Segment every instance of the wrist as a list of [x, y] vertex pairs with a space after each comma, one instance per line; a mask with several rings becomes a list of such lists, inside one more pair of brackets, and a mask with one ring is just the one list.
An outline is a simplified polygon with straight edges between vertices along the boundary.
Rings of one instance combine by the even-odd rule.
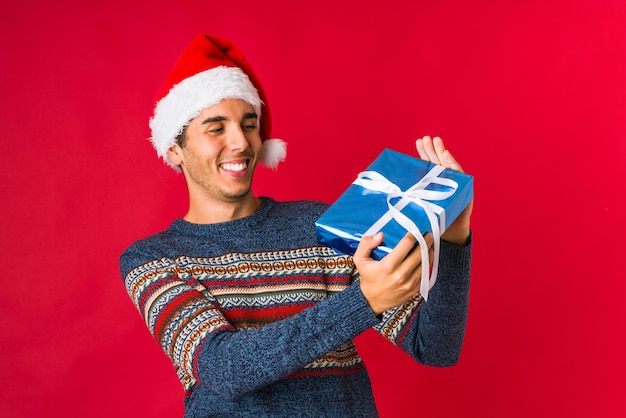
[[359, 286], [362, 294], [366, 302], [374, 315], [377, 316], [381, 314], [384, 310], [379, 307], [375, 302], [374, 304], [373, 298], [369, 294], [369, 290], [362, 280], [359, 281]]
[[448, 243], [460, 246], [464, 246], [468, 244], [470, 236], [470, 230], [468, 226], [467, 228], [451, 230], [447, 230], [441, 237], [442, 240]]

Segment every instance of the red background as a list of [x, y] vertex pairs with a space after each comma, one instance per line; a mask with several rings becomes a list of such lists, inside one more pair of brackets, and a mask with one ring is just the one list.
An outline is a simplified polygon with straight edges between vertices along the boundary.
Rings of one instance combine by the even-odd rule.
[[4, 417], [172, 417], [182, 415], [182, 390], [170, 365], [149, 334], [124, 291], [118, 269], [118, 256], [133, 240], [164, 228], [187, 209], [184, 179], [158, 161], [147, 139], [154, 94], [183, 47], [199, 32], [213, 32], [238, 42], [264, 82], [272, 106], [275, 136], [289, 141], [289, 157], [276, 172], [264, 169], [257, 173], [255, 192], [280, 199], [311, 198], [332, 202], [384, 146], [412, 154], [415, 137], [439, 134], [476, 182], [473, 281], [466, 343], [458, 366], [448, 369], [425, 368], [369, 332], [357, 340], [370, 371], [381, 416], [482, 417], [613, 417], [626, 415], [624, 271], [626, 147], [626, 3], [621, 0], [462, 1], [324, 1], [307, 2], [251, 1], [140, 1], [75, 2], [7, 1], [0, 6], [1, 63], [2, 203], [2, 295], [0, 306], [0, 414]]

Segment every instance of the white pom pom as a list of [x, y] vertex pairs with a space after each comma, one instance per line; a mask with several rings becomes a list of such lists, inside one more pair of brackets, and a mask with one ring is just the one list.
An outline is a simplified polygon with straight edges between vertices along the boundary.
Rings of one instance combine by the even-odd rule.
[[269, 168], [276, 168], [280, 162], [284, 160], [286, 156], [286, 143], [279, 139], [268, 139], [263, 142], [262, 147], [260, 154], [260, 162], [265, 166]]

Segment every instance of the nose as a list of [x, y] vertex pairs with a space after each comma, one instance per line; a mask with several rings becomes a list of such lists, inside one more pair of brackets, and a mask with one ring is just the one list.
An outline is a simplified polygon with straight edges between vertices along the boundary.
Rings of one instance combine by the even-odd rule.
[[234, 126], [229, 133], [227, 140], [227, 146], [230, 150], [235, 151], [240, 151], [246, 149], [249, 145], [248, 140], [241, 126]]

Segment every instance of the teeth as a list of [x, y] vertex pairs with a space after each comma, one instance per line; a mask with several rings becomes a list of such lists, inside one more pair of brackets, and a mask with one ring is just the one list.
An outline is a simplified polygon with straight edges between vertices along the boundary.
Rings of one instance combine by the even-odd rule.
[[226, 163], [222, 164], [222, 166], [224, 170], [237, 172], [242, 171], [246, 168], [246, 164], [245, 162], [243, 163]]

